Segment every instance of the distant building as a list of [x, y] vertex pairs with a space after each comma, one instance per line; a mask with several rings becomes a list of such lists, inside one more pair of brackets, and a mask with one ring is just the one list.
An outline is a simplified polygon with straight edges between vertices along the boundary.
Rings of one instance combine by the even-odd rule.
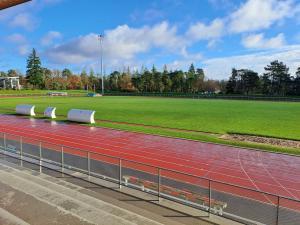
[[19, 90], [21, 86], [20, 85], [19, 81], [19, 77], [0, 77], [0, 89], [15, 89]]

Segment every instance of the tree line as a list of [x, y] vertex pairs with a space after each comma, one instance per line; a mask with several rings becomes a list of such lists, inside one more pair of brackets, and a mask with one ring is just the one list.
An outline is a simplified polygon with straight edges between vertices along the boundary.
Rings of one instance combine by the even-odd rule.
[[254, 94], [261, 94], [275, 96], [300, 95], [300, 66], [293, 77], [289, 72], [289, 68], [282, 62], [275, 60], [265, 67], [264, 68], [265, 72], [261, 75], [251, 70], [245, 69], [233, 69], [230, 77], [226, 84], [225, 93], [230, 94], [241, 94], [245, 95]]
[[[158, 71], [154, 65], [151, 69], [143, 68], [139, 71], [132, 71], [128, 68], [118, 71], [114, 71], [103, 78], [105, 91], [122, 92], [153, 92], [160, 93], [165, 92], [188, 93], [214, 93], [231, 94], [248, 95], [259, 94], [277, 96], [296, 95], [300, 95], [300, 66], [293, 77], [289, 72], [289, 68], [282, 62], [277, 60], [272, 62], [264, 68], [265, 72], [260, 75], [256, 72], [248, 69], [237, 69], [233, 68], [230, 76], [228, 80], [215, 80], [206, 78], [203, 68], [196, 68], [192, 63], [187, 71], [177, 70], [169, 70], [165, 65], [162, 71]], [[52, 70], [42, 67], [40, 59], [34, 48], [27, 60], [27, 68], [25, 76], [16, 70], [10, 70], [6, 72], [0, 72], [0, 76], [19, 76], [21, 85], [25, 88], [30, 89], [42, 89], [55, 90], [76, 89], [95, 90], [97, 91], [101, 89], [101, 76], [94, 73], [92, 69], [87, 73], [84, 69], [80, 74], [73, 73], [70, 69], [56, 70]]]

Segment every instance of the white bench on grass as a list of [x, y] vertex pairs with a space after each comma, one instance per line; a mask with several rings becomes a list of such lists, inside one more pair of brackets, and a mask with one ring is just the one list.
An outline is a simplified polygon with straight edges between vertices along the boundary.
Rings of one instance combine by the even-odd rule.
[[68, 117], [67, 115], [68, 120], [78, 122], [88, 123], [93, 124], [95, 123], [94, 117], [95, 111], [91, 110], [72, 109], [71, 109], [68, 113]]
[[34, 113], [35, 106], [33, 105], [17, 105], [16, 108], [16, 113], [19, 114], [33, 116], [35, 116], [35, 111]]
[[56, 118], [55, 111], [56, 111], [56, 107], [47, 107], [44, 112], [44, 116], [47, 117], [52, 118], [52, 119]]
[[47, 95], [52, 96], [68, 96], [68, 93], [66, 92], [48, 92]]

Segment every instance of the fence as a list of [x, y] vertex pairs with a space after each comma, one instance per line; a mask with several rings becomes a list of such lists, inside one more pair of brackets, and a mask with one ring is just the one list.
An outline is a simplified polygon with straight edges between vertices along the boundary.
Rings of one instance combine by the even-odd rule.
[[134, 96], [155, 97], [164, 97], [181, 98], [202, 99], [218, 99], [239, 100], [251, 100], [272, 101], [281, 101], [296, 102], [300, 102], [300, 97], [295, 96], [295, 97], [288, 96], [286, 97], [275, 96], [253, 95], [245, 96], [247, 95], [230, 95], [214, 94], [182, 93], [162, 93], [152, 92], [154, 93], [148, 92], [143, 93], [135, 92], [106, 92], [105, 95], [108, 96]]
[[21, 162], [26, 161], [38, 164], [41, 170], [43, 166], [50, 167], [60, 171], [68, 170], [77, 171], [86, 175], [106, 180], [115, 183], [120, 189], [124, 186], [148, 193], [152, 196], [156, 196], [157, 200], [164, 198], [191, 207], [204, 211], [208, 217], [212, 214], [221, 216], [246, 224], [291, 225], [299, 224], [300, 218], [300, 201], [293, 199], [221, 182], [176, 171], [121, 158], [56, 144], [14, 135], [8, 133], [0, 132], [0, 153], [19, 158]]

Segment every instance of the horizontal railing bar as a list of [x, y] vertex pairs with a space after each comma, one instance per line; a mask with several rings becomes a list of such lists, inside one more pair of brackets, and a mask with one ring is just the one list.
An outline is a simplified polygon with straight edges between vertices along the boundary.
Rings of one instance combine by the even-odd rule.
[[[225, 185], [245, 190], [252, 191], [257, 193], [269, 195], [274, 197], [278, 197], [284, 199], [293, 201], [298, 202], [300, 202], [300, 199], [295, 199], [293, 198], [275, 194], [263, 191], [257, 190], [251, 188], [245, 187], [238, 185], [215, 180], [187, 173], [180, 171], [175, 170], [152, 165], [145, 163], [135, 161], [119, 157], [113, 156], [108, 155], [103, 153], [94, 152], [87, 150], [69, 146], [65, 145], [57, 144], [46, 141], [40, 141], [39, 139], [35, 138], [29, 138], [28, 139], [33, 140], [43, 143], [50, 144], [60, 147], [66, 147], [72, 149], [81, 151], [85, 153], [89, 153], [107, 157], [110, 158], [116, 159], [133, 163], [150, 167], [157, 169], [160, 169], [166, 171], [172, 172], [183, 175], [203, 180]], [[0, 132], [3, 134], [8, 134], [17, 137], [22, 137], [27, 139], [26, 137], [19, 135], [12, 134], [5, 132]]]

